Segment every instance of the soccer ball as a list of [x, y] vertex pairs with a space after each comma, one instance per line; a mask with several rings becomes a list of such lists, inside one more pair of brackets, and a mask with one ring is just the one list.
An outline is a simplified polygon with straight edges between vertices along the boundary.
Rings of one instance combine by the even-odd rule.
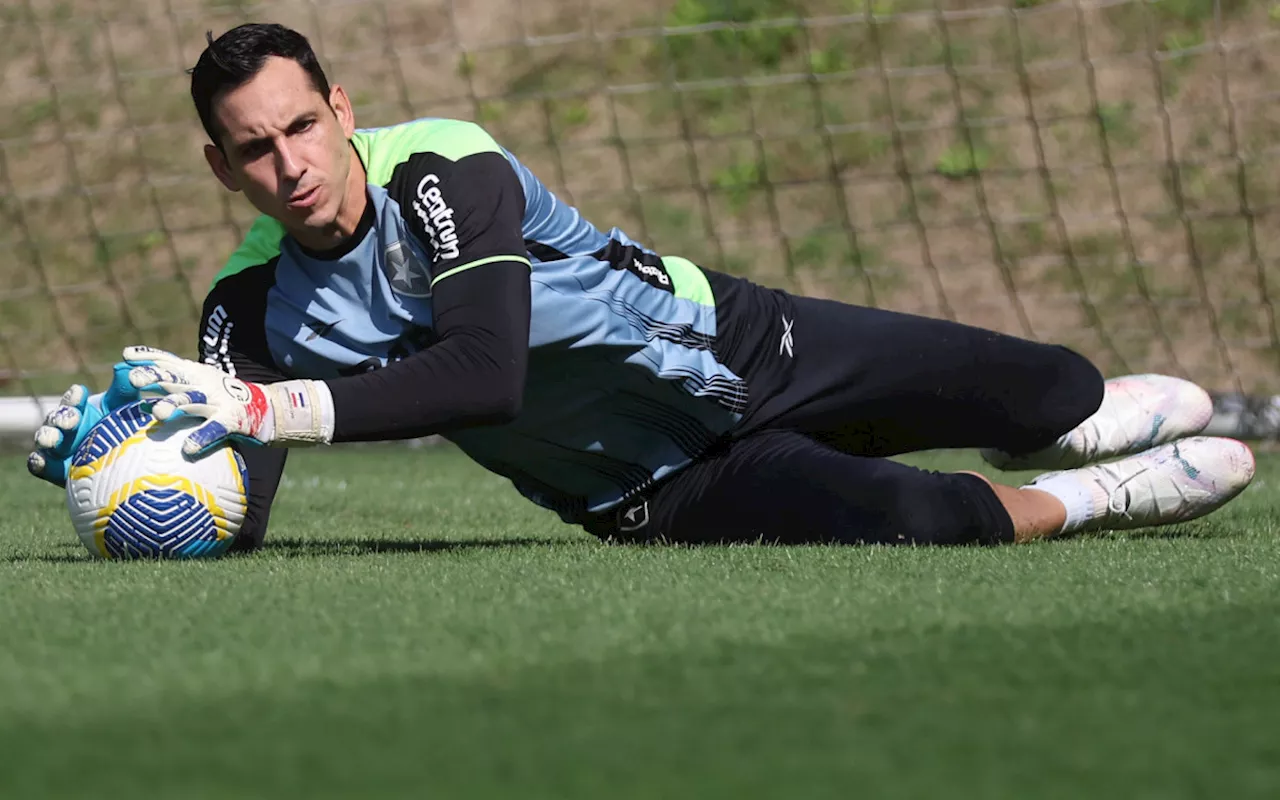
[[72, 457], [66, 489], [67, 503], [75, 530], [91, 554], [107, 559], [214, 557], [226, 551], [243, 523], [247, 505], [247, 473], [240, 455], [225, 445], [199, 458], [190, 460], [180, 452], [185, 433], [202, 422], [199, 418], [184, 417], [160, 423], [148, 411], [149, 401], [143, 399], [115, 410], [96, 424]]

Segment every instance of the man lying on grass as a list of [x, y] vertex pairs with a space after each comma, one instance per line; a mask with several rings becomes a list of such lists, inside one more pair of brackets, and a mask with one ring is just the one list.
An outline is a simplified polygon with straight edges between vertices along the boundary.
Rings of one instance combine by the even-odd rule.
[[[1236, 440], [1196, 437], [1211, 417], [1207, 393], [1182, 379], [1148, 375], [1108, 380], [1075, 352], [958, 324], [787, 294], [654, 252], [615, 228], [605, 233], [551, 193], [532, 172], [476, 124], [424, 118], [387, 128], [357, 130], [348, 95], [328, 82], [304, 36], [280, 26], [251, 23], [211, 40], [191, 73], [191, 96], [210, 140], [204, 155], [225, 188], [242, 192], [262, 214], [218, 276], [204, 304], [198, 363], [147, 347], [130, 347], [104, 396], [73, 386], [37, 434], [29, 470], [54, 483], [65, 482], [68, 456], [104, 412], [146, 389], [167, 394], [152, 411], [161, 421], [180, 413], [207, 419], [184, 443], [192, 457], [231, 438], [249, 464], [251, 509], [234, 547], [247, 551], [261, 544], [289, 447], [444, 435], [483, 466], [510, 479], [524, 496], [598, 536], [629, 540], [957, 544], [1023, 541], [1061, 534], [1172, 523], [1205, 515], [1238, 494], [1253, 477], [1253, 454]], [[925, 449], [978, 447], [995, 467], [1058, 470], [1017, 489], [968, 473], [943, 474], [915, 469], [886, 457]]]

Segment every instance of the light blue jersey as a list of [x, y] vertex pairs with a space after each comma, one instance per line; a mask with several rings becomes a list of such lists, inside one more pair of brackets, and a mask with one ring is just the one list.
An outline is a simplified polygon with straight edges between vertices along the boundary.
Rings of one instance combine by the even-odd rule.
[[[328, 379], [375, 369], [429, 347], [434, 340], [432, 287], [463, 271], [498, 260], [527, 262], [530, 267], [531, 312], [529, 360], [521, 413], [509, 424], [464, 429], [447, 435], [479, 464], [510, 479], [525, 496], [571, 520], [612, 508], [698, 456], [739, 421], [748, 403], [745, 383], [716, 357], [717, 306], [705, 273], [685, 259], [658, 256], [615, 228], [604, 234], [546, 188], [524, 165], [472, 122], [426, 119], [388, 128], [357, 131], [352, 142], [368, 173], [369, 208], [358, 231], [339, 252], [307, 252], [271, 218], [260, 218], [216, 281], [206, 306], [202, 358], [231, 371], [247, 358], [291, 377]], [[521, 195], [524, 213], [519, 237], [491, 235], [493, 197]], [[500, 244], [523, 239], [523, 247]]]

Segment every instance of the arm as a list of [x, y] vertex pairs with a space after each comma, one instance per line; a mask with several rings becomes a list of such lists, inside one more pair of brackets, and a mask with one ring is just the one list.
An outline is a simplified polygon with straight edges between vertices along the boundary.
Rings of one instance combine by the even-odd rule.
[[152, 412], [163, 421], [179, 411], [208, 420], [189, 435], [183, 451], [194, 455], [230, 437], [283, 447], [335, 442], [401, 439], [508, 421], [520, 412], [527, 363], [530, 314], [529, 264], [522, 233], [524, 194], [514, 170], [498, 151], [485, 151], [453, 162], [433, 153], [414, 155], [391, 182], [409, 229], [432, 259], [433, 318], [438, 341], [427, 349], [372, 373], [329, 380], [230, 380], [209, 368], [145, 347], [127, 348], [124, 361], [136, 366], [129, 378], [135, 386], [162, 389], [168, 396]]
[[530, 310], [529, 267], [519, 262], [493, 262], [441, 280], [433, 295], [438, 342], [405, 359], [369, 373], [326, 381], [333, 400], [335, 423], [333, 441], [374, 441], [420, 437], [475, 425], [500, 424], [516, 418], [521, 406], [528, 357]]
[[530, 318], [530, 267], [522, 232], [525, 204], [524, 191], [512, 166], [496, 147], [452, 160], [435, 153], [417, 153], [397, 168], [387, 189], [403, 210], [405, 225], [431, 257], [433, 323], [438, 340], [432, 346], [401, 361], [369, 373], [326, 381], [334, 411], [334, 441], [360, 441], [411, 438], [469, 427], [509, 422], [520, 413], [527, 365]]

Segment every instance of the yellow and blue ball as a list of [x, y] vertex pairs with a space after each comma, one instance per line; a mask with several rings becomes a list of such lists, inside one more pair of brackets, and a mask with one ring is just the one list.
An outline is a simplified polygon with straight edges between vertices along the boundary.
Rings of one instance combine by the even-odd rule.
[[185, 434], [203, 421], [195, 418], [181, 418], [162, 423], [153, 420], [146, 400], [129, 404], [107, 415], [95, 426], [72, 457], [67, 485], [67, 502], [75, 530], [91, 554], [108, 559], [217, 557], [227, 550], [242, 525], [246, 514], [248, 477], [243, 460], [230, 446], [222, 446], [195, 460], [184, 456], [180, 450]]

